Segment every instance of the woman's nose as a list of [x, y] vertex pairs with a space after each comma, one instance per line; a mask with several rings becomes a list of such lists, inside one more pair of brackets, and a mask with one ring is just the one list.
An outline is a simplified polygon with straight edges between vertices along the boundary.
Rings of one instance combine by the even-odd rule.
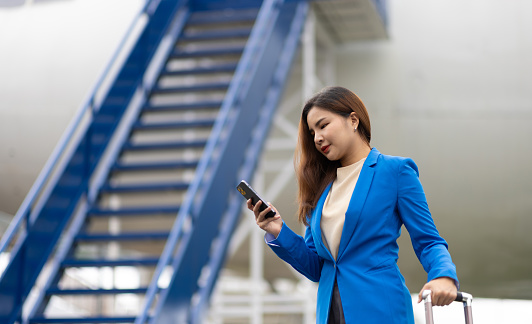
[[314, 142], [317, 144], [319, 144], [323, 142], [323, 137], [317, 133], [314, 136]]

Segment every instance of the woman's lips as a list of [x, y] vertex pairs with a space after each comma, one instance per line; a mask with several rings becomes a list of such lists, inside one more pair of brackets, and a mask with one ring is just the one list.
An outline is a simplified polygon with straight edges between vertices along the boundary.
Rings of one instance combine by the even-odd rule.
[[329, 150], [330, 145], [326, 145], [328, 146], [323, 146], [321, 149], [321, 150], [323, 153], [327, 153]]

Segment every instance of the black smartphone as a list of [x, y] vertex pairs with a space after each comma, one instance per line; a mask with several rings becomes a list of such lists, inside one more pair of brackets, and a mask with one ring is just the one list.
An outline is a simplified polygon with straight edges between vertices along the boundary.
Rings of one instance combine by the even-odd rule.
[[[237, 187], [237, 189], [246, 199], [246, 200], [250, 199], [252, 200], [252, 204], [255, 205], [259, 200], [263, 202], [262, 203], [259, 209], [261, 212], [270, 206], [262, 199], [259, 196], [251, 187], [246, 181], [242, 180]], [[268, 218], [275, 216], [275, 211], [271, 210], [271, 211], [267, 213], [265, 217]]]

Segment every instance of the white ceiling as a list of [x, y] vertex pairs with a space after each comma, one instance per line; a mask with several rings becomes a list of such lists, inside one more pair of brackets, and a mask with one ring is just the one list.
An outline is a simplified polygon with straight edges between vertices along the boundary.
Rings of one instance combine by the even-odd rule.
[[313, 2], [314, 10], [316, 16], [334, 39], [336, 43], [344, 44], [360, 40], [382, 39], [387, 37], [386, 27], [372, 0], [326, 0], [324, 1], [317, 1]]

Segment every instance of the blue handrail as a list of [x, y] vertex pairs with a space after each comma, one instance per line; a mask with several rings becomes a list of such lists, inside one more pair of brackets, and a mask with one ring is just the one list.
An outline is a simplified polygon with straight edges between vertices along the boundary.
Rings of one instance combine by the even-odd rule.
[[75, 133], [81, 125], [82, 120], [90, 108], [92, 114], [96, 111], [99, 105], [95, 106], [96, 97], [102, 86], [108, 78], [112, 68], [119, 64], [118, 57], [123, 51], [135, 28], [144, 14], [150, 16], [153, 12], [153, 6], [161, 0], [148, 0], [138, 13], [136, 14], [125, 35], [120, 42], [111, 59], [101, 74], [98, 80], [76, 113], [64, 132], [59, 142], [54, 149], [22, 203], [6, 231], [0, 241], [0, 253], [6, 252], [9, 245], [24, 224], [24, 220], [31, 221], [28, 215], [32, 212], [31, 208], [40, 196], [40, 200], [48, 196], [49, 192], [42, 192], [46, 184], [50, 183], [50, 179], [57, 164], [61, 158], [67, 154], [66, 149], [75, 139], [79, 141], [79, 138], [74, 137]]
[[[298, 45], [298, 41], [300, 37], [308, 12], [309, 4], [306, 2], [300, 2], [298, 6], [286, 40], [284, 46], [283, 50], [280, 54], [280, 60], [276, 69], [272, 83], [272, 88], [268, 93], [266, 101], [262, 107], [260, 121], [253, 133], [246, 153], [244, 162], [239, 173], [238, 179], [245, 179], [251, 181], [263, 147], [270, 124], [284, 88]], [[234, 192], [230, 199], [229, 208], [220, 232], [218, 243], [209, 264], [210, 272], [205, 284], [201, 289], [199, 301], [191, 311], [192, 315], [191, 323], [201, 323], [203, 315], [208, 304], [214, 285], [226, 256], [227, 247], [229, 244], [231, 235], [238, 221], [242, 205], [242, 199], [238, 193]]]
[[[173, 18], [178, 10], [187, 0], [152, 0], [144, 5], [143, 9], [137, 16], [119, 50], [87, 101], [76, 116], [67, 133], [62, 139], [45, 170], [41, 172], [42, 176], [36, 184], [2, 243], [2, 251], [10, 247], [10, 261], [0, 276], [0, 323], [12, 323], [20, 319], [22, 308], [42, 268], [55, 247], [72, 215], [80, 205], [81, 199], [89, 199], [88, 190], [92, 185], [93, 175], [112, 138], [114, 132], [135, 95], [139, 95], [144, 88], [147, 70]], [[123, 54], [128, 57], [118, 66], [118, 55]], [[125, 49], [125, 43], [130, 40], [135, 42], [131, 49]], [[110, 71], [116, 67], [120, 71], [113, 77]], [[137, 29], [139, 33], [137, 37], [131, 37]], [[74, 135], [73, 140], [68, 140], [69, 135]], [[104, 86], [107, 81], [111, 83], [109, 87]]]
[[149, 311], [153, 303], [158, 290], [158, 280], [164, 270], [173, 260], [172, 256], [176, 247], [184, 232], [185, 224], [189, 218], [194, 218], [193, 213], [194, 213], [193, 206], [197, 200], [201, 185], [207, 172], [209, 165], [213, 161], [213, 157], [216, 149], [223, 138], [222, 134], [230, 114], [240, 100], [239, 95], [245, 93], [246, 83], [246, 76], [249, 72], [256, 56], [256, 52], [260, 50], [262, 37], [260, 36], [268, 30], [270, 21], [270, 17], [274, 11], [274, 7], [281, 1], [277, 0], [265, 0], [262, 5], [241, 58], [219, 112], [215, 123], [201, 159], [196, 170], [194, 179], [190, 185], [185, 197], [184, 203], [181, 207], [176, 221], [171, 231], [164, 249], [154, 273], [149, 287], [145, 297], [143, 308], [136, 320], [134, 324], [145, 324], [149, 315]]

